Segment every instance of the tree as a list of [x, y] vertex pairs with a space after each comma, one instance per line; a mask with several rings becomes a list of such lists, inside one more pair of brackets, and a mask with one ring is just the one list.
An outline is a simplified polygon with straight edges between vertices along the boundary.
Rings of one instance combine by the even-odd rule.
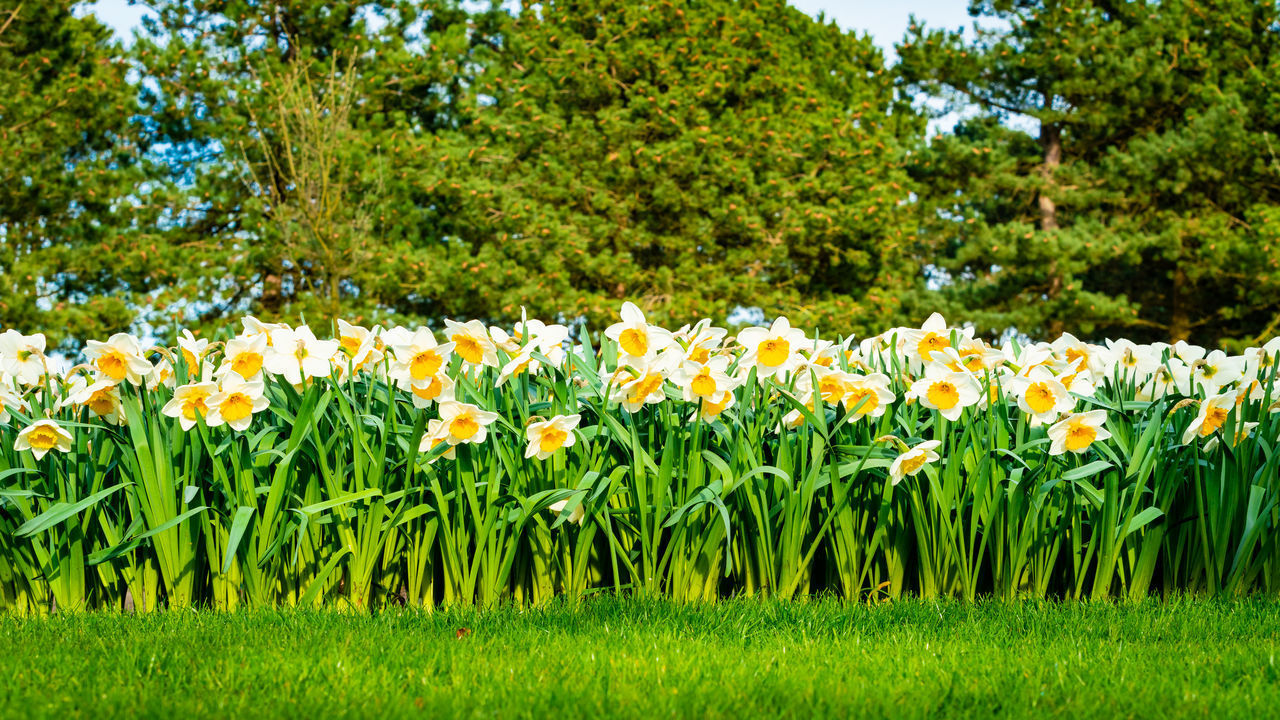
[[53, 0], [23, 0], [13, 8], [0, 11], [0, 169], [0, 324], [29, 332], [44, 331], [55, 346], [128, 328], [133, 320], [133, 305], [145, 296], [156, 276], [149, 264], [148, 246], [141, 242], [138, 228], [155, 220], [145, 207], [145, 172], [137, 125], [130, 120], [138, 110], [133, 91], [125, 81], [127, 68], [107, 28], [91, 17], [76, 17], [71, 10], [76, 3]]
[[166, 147], [168, 201], [175, 221], [155, 232], [185, 257], [184, 274], [157, 294], [155, 326], [219, 325], [227, 316], [247, 312], [296, 321], [301, 317], [325, 323], [338, 314], [357, 321], [400, 320], [450, 312], [463, 251], [440, 229], [450, 201], [434, 189], [449, 176], [448, 158], [466, 152], [457, 148], [458, 105], [473, 101], [470, 86], [501, 12], [466, 13], [456, 1], [375, 0], [355, 3], [170, 0], [158, 4], [133, 52], [144, 71], [143, 94], [154, 142]]
[[524, 7], [503, 34], [500, 52], [478, 82], [488, 101], [477, 106], [466, 129], [473, 148], [454, 189], [458, 212], [450, 229], [472, 252], [478, 313], [518, 314], [520, 304], [535, 314], [604, 321], [624, 298], [638, 300], [657, 321], [681, 323], [704, 315], [724, 320], [736, 307], [756, 307], [829, 332], [880, 329], [898, 314], [904, 298], [920, 284], [908, 250], [912, 237], [904, 149], [924, 131], [919, 115], [897, 102], [891, 78], [870, 38], [854, 36], [787, 6], [783, 0], [631, 3], [618, 0], [554, 0]]
[[944, 295], [953, 307], [993, 334], [1012, 328], [1039, 338], [1067, 331], [1090, 337], [1125, 335], [1141, 340], [1191, 339], [1211, 345], [1254, 340], [1280, 326], [1280, 244], [1275, 243], [1278, 168], [1271, 150], [1276, 130], [1277, 7], [1234, 0], [1149, 2], [984, 0], [970, 3], [971, 15], [999, 20], [967, 41], [962, 35], [914, 26], [899, 49], [901, 76], [909, 88], [949, 99], [947, 110], [975, 107], [979, 113], [916, 154], [911, 171], [918, 185], [924, 253], [944, 271]]

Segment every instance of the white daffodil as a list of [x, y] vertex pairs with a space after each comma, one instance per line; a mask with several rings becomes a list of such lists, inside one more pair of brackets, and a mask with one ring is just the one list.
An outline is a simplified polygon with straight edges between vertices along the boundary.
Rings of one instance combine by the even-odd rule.
[[6, 385], [0, 384], [0, 423], [8, 423], [11, 419], [10, 410], [17, 411], [25, 414], [29, 412], [29, 407], [25, 399], [16, 393]]
[[1106, 410], [1095, 410], [1082, 413], [1074, 413], [1049, 427], [1047, 434], [1051, 440], [1050, 455], [1060, 455], [1068, 451], [1079, 454], [1085, 452], [1092, 443], [1109, 439], [1112, 435], [1102, 427], [1106, 420]]
[[226, 424], [237, 431], [245, 431], [251, 424], [253, 414], [267, 409], [270, 403], [265, 397], [265, 384], [260, 380], [246, 381], [237, 372], [223, 377], [217, 391], [208, 396], [205, 403], [208, 410], [204, 420], [209, 427], [215, 427]]
[[269, 347], [264, 355], [263, 368], [271, 374], [281, 376], [287, 382], [296, 387], [301, 386], [306, 380], [318, 377], [329, 377], [333, 371], [332, 361], [339, 348], [339, 342], [332, 340], [318, 340], [310, 328], [304, 325], [298, 328], [277, 328], [271, 331]]
[[890, 390], [891, 380], [887, 375], [880, 373], [872, 373], [865, 375], [851, 373], [847, 377], [845, 392], [842, 402], [846, 411], [854, 413], [855, 417], [881, 417], [897, 396]]
[[968, 372], [955, 372], [942, 365], [930, 364], [926, 368], [924, 377], [912, 384], [911, 393], [925, 407], [937, 410], [945, 418], [952, 421], [957, 420], [965, 408], [978, 403], [980, 399], [980, 390], [974, 378]]
[[225, 377], [228, 373], [234, 373], [244, 380], [249, 381], [260, 378], [268, 348], [269, 336], [263, 333], [248, 335], [241, 335], [233, 338], [224, 345], [222, 362], [214, 375], [219, 378]]
[[548, 420], [531, 423], [526, 429], [527, 446], [524, 457], [544, 460], [562, 448], [572, 447], [576, 441], [575, 429], [581, 418], [577, 413], [570, 415], [557, 415]]
[[610, 399], [619, 403], [625, 411], [632, 413], [636, 412], [645, 405], [659, 403], [666, 399], [665, 383], [670, 370], [672, 355], [664, 353], [651, 360], [641, 359], [633, 359], [627, 367], [618, 370], [611, 381]]
[[20, 385], [28, 386], [37, 385], [48, 371], [46, 355], [46, 337], [40, 333], [27, 336], [13, 329], [9, 329], [0, 334], [0, 371], [16, 380]]
[[456, 459], [456, 450], [454, 445], [447, 442], [449, 435], [449, 428], [446, 422], [440, 419], [433, 419], [428, 421], [427, 428], [420, 442], [419, 452], [424, 453], [430, 452], [443, 443], [447, 449], [436, 458]]
[[711, 422], [718, 418], [726, 409], [733, 406], [736, 401], [735, 396], [732, 392], [724, 392], [719, 401], [713, 402], [705, 400], [700, 403], [698, 412], [698, 416], [705, 422]]
[[802, 330], [792, 328], [788, 319], [784, 316], [779, 316], [769, 328], [752, 327], [743, 329], [735, 339], [747, 350], [741, 362], [742, 367], [755, 367], [758, 380], [762, 381], [773, 376], [787, 373], [794, 369], [797, 351], [807, 340]]
[[60, 404], [62, 406], [87, 407], [94, 415], [111, 424], [123, 424], [124, 422], [118, 385], [107, 379], [102, 379], [90, 384], [81, 384], [82, 380], [81, 376], [75, 376], [80, 382], [73, 381], [71, 389]]
[[740, 383], [739, 379], [731, 376], [726, 372], [731, 361], [727, 356], [711, 357], [703, 364], [687, 360], [672, 372], [670, 380], [681, 389], [686, 402], [698, 402], [702, 401], [719, 402], [723, 393], [730, 392]]
[[438, 343], [432, 331], [425, 327], [420, 327], [409, 336], [398, 339], [397, 344], [390, 346], [395, 359], [391, 365], [389, 375], [403, 387], [427, 384], [447, 367], [454, 348], [453, 342]]
[[201, 362], [207, 353], [210, 343], [209, 339], [198, 339], [188, 330], [184, 329], [178, 339], [178, 346], [187, 369], [188, 377], [194, 377], [198, 375]]
[[617, 343], [619, 349], [624, 357], [619, 360], [651, 358], [673, 345], [675, 341], [670, 331], [647, 323], [643, 312], [631, 302], [624, 302], [620, 311], [620, 322], [610, 325], [605, 331], [605, 336]]
[[137, 338], [126, 333], [117, 333], [104, 342], [90, 340], [86, 344], [85, 355], [103, 377], [114, 383], [118, 383], [126, 380], [133, 385], [142, 385], [144, 377], [152, 370], [151, 363], [145, 359], [142, 348]]
[[1220, 350], [1214, 350], [1206, 355], [1203, 359], [1192, 363], [1192, 378], [1203, 390], [1206, 395], [1213, 395], [1219, 393], [1222, 388], [1242, 378], [1245, 370], [1246, 360], [1241, 356], [1229, 356]]
[[451, 400], [439, 403], [439, 418], [444, 422], [447, 435], [445, 439], [451, 446], [466, 443], [483, 443], [487, 436], [487, 427], [499, 418], [497, 413], [483, 410], [474, 405]]
[[934, 451], [942, 444], [937, 439], [923, 442], [900, 454], [892, 463], [890, 467], [890, 474], [892, 485], [897, 486], [905, 477], [916, 475], [926, 464], [938, 461], [941, 457]]
[[1218, 431], [1226, 422], [1231, 412], [1235, 407], [1237, 392], [1226, 392], [1210, 396], [1200, 403], [1198, 414], [1187, 428], [1182, 437], [1182, 443], [1187, 444], [1198, 438], [1206, 438]]
[[442, 372], [409, 386], [414, 407], [420, 409], [430, 407], [433, 403], [450, 401], [454, 399], [454, 381], [446, 374]]
[[498, 368], [497, 348], [490, 338], [487, 328], [478, 320], [472, 320], [466, 323], [460, 323], [447, 319], [445, 321], [446, 329], [444, 334], [453, 345], [453, 352], [462, 358], [464, 365], [467, 369], [478, 368], [484, 366]]
[[[585, 510], [582, 504], [578, 503], [570, 512], [566, 522], [582, 525], [585, 517]], [[568, 499], [551, 503], [546, 509], [558, 517], [568, 505]]]
[[1032, 427], [1056, 421], [1062, 414], [1069, 413], [1074, 409], [1076, 400], [1069, 394], [1068, 389], [1044, 366], [1033, 367], [1026, 375], [1019, 375], [1010, 379], [1009, 384], [1017, 394], [1019, 408], [1031, 418]]
[[16, 451], [30, 450], [37, 460], [42, 459], [46, 453], [55, 449], [60, 452], [69, 452], [71, 448], [72, 435], [51, 419], [39, 419], [19, 432], [14, 445]]
[[162, 414], [178, 419], [180, 426], [184, 431], [188, 431], [196, 425], [198, 419], [206, 416], [209, 411], [208, 401], [220, 389], [217, 383], [205, 381], [183, 385], [176, 388], [173, 396], [161, 410]]

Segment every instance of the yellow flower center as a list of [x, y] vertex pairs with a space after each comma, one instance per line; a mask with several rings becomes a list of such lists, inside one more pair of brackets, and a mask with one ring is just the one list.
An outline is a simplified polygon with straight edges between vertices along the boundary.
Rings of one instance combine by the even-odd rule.
[[[858, 415], [864, 415], [874, 411], [877, 407], [879, 403], [879, 399], [876, 393], [872, 390], [868, 388], [851, 388], [845, 402], [849, 408], [859, 408], [854, 412]], [[860, 408], [858, 403], [862, 403]]]
[[917, 349], [918, 354], [925, 360], [931, 360], [931, 353], [944, 350], [951, 347], [949, 338], [933, 332], [929, 332], [918, 342]]
[[553, 452], [561, 448], [564, 444], [568, 436], [566, 432], [553, 427], [546, 429], [541, 436], [539, 444], [540, 450], [547, 453]]
[[58, 439], [58, 435], [53, 429], [46, 426], [38, 426], [31, 431], [27, 436], [27, 440], [31, 447], [38, 449], [47, 450], [55, 447]]
[[647, 334], [644, 330], [635, 328], [629, 328], [621, 332], [619, 339], [619, 344], [628, 355], [637, 356], [644, 356], [647, 351], [649, 346]]
[[244, 393], [237, 392], [229, 395], [223, 399], [220, 408], [222, 417], [229, 422], [235, 422], [248, 416], [252, 413], [253, 407], [253, 400]]
[[717, 383], [710, 375], [710, 368], [703, 368], [698, 375], [693, 378], [690, 384], [690, 388], [693, 394], [703, 397], [707, 397], [713, 395], [717, 389]]
[[924, 452], [918, 452], [904, 456], [903, 461], [900, 467], [904, 475], [912, 475], [919, 471], [926, 463], [927, 457]]
[[98, 357], [96, 364], [99, 370], [104, 374], [113, 380], [118, 381], [122, 380], [126, 377], [128, 364], [127, 360], [123, 354], [117, 351], [109, 351]]
[[1069, 364], [1075, 365], [1080, 359], [1087, 359], [1087, 355], [1085, 351], [1077, 348], [1068, 348], [1065, 354]]
[[464, 414], [455, 418], [450, 422], [449, 431], [452, 436], [460, 440], [467, 440], [476, 434], [480, 427], [477, 421], [469, 414]]
[[86, 404], [97, 416], [105, 416], [111, 414], [115, 408], [115, 400], [111, 393], [111, 389], [103, 389], [95, 392], [89, 399]]
[[1088, 447], [1093, 442], [1097, 435], [1096, 429], [1084, 423], [1077, 421], [1073, 421], [1068, 428], [1064, 443], [1067, 450], [1074, 451], [1078, 451]]
[[360, 340], [354, 336], [341, 336], [339, 339], [341, 350], [350, 357], [354, 357], [362, 344]]
[[701, 364], [705, 363], [709, 360], [710, 354], [710, 350], [706, 348], [698, 347], [693, 349], [690, 355], [690, 359], [695, 362]]
[[927, 394], [930, 403], [940, 410], [946, 410], [952, 408], [959, 402], [959, 395], [958, 390], [955, 385], [948, 381], [939, 381], [930, 385]]
[[196, 419], [197, 415], [203, 416], [209, 411], [206, 402], [210, 392], [202, 390], [193, 390], [183, 399], [182, 410], [185, 418], [192, 420]]
[[183, 347], [182, 354], [189, 374], [194, 373], [198, 367], [198, 360], [194, 354]]
[[785, 363], [790, 354], [790, 350], [789, 341], [782, 339], [770, 339], [762, 342], [758, 347], [758, 356], [761, 364], [770, 367], [777, 367]]
[[651, 395], [661, 387], [664, 379], [659, 373], [650, 373], [633, 385], [628, 400], [630, 404], [641, 404]]
[[410, 374], [414, 381], [419, 381], [431, 376], [436, 375], [442, 365], [442, 358], [438, 353], [433, 350], [426, 350], [415, 355], [410, 364]]
[[833, 404], [839, 402], [845, 394], [846, 388], [844, 384], [839, 378], [830, 376], [822, 378], [819, 382], [819, 392], [825, 401]]
[[474, 364], [479, 364], [483, 360], [484, 352], [480, 342], [470, 336], [459, 333], [450, 338], [455, 344], [455, 348], [460, 356], [469, 363]]
[[263, 362], [262, 355], [252, 352], [242, 352], [236, 356], [232, 361], [232, 370], [248, 381], [260, 373]]
[[432, 377], [432, 381], [424, 388], [415, 385], [410, 388], [415, 396], [428, 401], [433, 400], [441, 394], [443, 388], [443, 384], [439, 377]]
[[1056, 402], [1056, 397], [1053, 392], [1046, 383], [1035, 383], [1028, 387], [1026, 394], [1026, 400], [1029, 407], [1037, 414], [1042, 414], [1047, 412], [1053, 408]]
[[709, 401], [705, 401], [702, 410], [704, 417], [711, 418], [718, 416], [726, 408], [730, 401], [731, 395], [726, 393], [724, 397], [720, 403], [712, 403]]
[[1227, 419], [1229, 413], [1228, 409], [1216, 406], [1212, 406], [1206, 412], [1205, 417], [1199, 431], [1200, 437], [1205, 437], [1216, 431], [1223, 426]]

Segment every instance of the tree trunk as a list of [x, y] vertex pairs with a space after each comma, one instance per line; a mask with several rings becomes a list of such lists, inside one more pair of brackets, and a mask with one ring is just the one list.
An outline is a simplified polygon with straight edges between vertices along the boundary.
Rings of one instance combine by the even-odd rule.
[[1047, 192], [1054, 184], [1055, 173], [1061, 162], [1061, 128], [1055, 123], [1042, 123], [1039, 140], [1042, 150], [1042, 163], [1040, 171], [1044, 184], [1038, 198], [1041, 231], [1049, 231], [1058, 229], [1056, 205]]
[[1180, 265], [1175, 265], [1172, 282], [1171, 297], [1171, 314], [1169, 324], [1169, 342], [1186, 341], [1190, 336], [1190, 320], [1184, 296], [1186, 287], [1186, 276]]

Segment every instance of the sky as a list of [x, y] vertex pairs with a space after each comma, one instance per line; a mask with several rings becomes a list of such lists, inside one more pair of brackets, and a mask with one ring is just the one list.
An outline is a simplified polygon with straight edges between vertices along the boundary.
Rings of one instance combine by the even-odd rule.
[[[969, 28], [972, 22], [966, 12], [967, 0], [898, 0], [892, 3], [881, 0], [791, 0], [792, 5], [805, 12], [815, 16], [820, 12], [846, 30], [870, 34], [876, 43], [892, 56], [892, 45], [902, 38], [912, 14], [929, 26], [948, 29]], [[111, 25], [122, 39], [129, 39], [132, 29], [138, 26], [146, 9], [138, 5], [131, 5], [125, 0], [101, 0], [89, 5], [100, 19]]]

